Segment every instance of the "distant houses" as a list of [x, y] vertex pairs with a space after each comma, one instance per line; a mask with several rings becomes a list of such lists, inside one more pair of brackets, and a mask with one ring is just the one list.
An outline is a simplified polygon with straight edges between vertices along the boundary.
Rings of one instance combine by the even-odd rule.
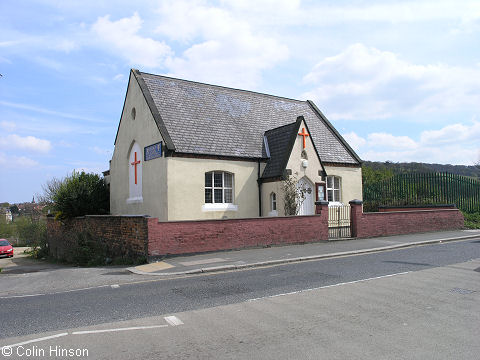
[[6, 207], [1, 207], [0, 210], [0, 216], [1, 222], [5, 221], [7, 224], [12, 222], [13, 220], [12, 212], [11, 212], [10, 208]]

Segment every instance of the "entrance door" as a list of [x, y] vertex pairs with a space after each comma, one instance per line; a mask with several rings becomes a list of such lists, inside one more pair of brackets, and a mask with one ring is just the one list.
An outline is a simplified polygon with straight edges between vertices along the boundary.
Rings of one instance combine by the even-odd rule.
[[314, 206], [314, 198], [315, 196], [314, 191], [315, 187], [305, 176], [298, 181], [297, 185], [297, 189], [305, 189], [304, 194], [305, 198], [301, 204], [299, 210], [298, 215], [314, 215], [315, 211]]

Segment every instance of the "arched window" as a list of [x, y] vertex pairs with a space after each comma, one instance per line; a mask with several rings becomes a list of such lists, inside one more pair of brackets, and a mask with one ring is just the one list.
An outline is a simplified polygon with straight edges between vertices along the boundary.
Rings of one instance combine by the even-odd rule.
[[330, 202], [341, 202], [341, 178], [337, 176], [327, 176], [327, 200]]
[[233, 174], [227, 172], [217, 171], [214, 171], [205, 173], [205, 204], [232, 204], [234, 201], [234, 179]]
[[270, 194], [270, 212], [277, 211], [277, 199], [275, 191]]
[[129, 175], [129, 198], [127, 199], [127, 203], [141, 202], [143, 201], [142, 192], [142, 167], [143, 161], [142, 152], [140, 147], [138, 143], [134, 142], [130, 151], [128, 159]]

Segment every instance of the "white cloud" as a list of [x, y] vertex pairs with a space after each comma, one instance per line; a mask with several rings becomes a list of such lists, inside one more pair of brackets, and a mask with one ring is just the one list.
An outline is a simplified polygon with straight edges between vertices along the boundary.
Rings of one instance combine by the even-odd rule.
[[162, 41], [158, 41], [148, 37], [144, 37], [138, 34], [141, 29], [143, 21], [137, 13], [134, 13], [132, 17], [128, 17], [115, 21], [111, 21], [109, 15], [98, 18], [91, 28], [93, 34], [100, 43], [104, 47], [128, 60], [130, 64], [148, 67], [162, 67], [166, 57], [172, 54], [170, 47]]
[[480, 145], [480, 122], [474, 121], [472, 125], [470, 126], [462, 124], [455, 124], [449, 125], [439, 130], [434, 130], [424, 131], [421, 135], [421, 139], [422, 143], [429, 144], [444, 144], [448, 143], [469, 142], [475, 141]]
[[1, 105], [17, 109], [26, 110], [38, 113], [60, 117], [71, 119], [83, 120], [85, 121], [99, 123], [106, 123], [106, 121], [91, 118], [80, 115], [52, 110], [32, 105], [19, 103], [14, 103], [0, 100], [0, 105]]
[[15, 148], [45, 153], [49, 152], [51, 149], [51, 145], [50, 141], [42, 139], [37, 138], [33, 136], [29, 136], [23, 137], [15, 134], [11, 134], [4, 137], [0, 137], [0, 146], [4, 148]]
[[229, 86], [250, 88], [254, 88], [260, 81], [262, 71], [273, 67], [280, 62], [286, 60], [289, 55], [289, 48], [272, 34], [264, 34], [257, 29], [252, 27], [249, 22], [238, 17], [228, 9], [207, 5], [202, 2], [170, 1], [164, 1], [159, 10], [160, 18], [159, 25], [156, 30], [160, 35], [166, 36], [172, 40], [186, 43], [188, 47], [182, 54], [167, 59], [166, 65], [169, 70], [169, 75]]
[[34, 167], [38, 165], [40, 165], [36, 161], [24, 156], [8, 156], [7, 154], [3, 153], [0, 152], [0, 164], [2, 167], [9, 168], [15, 168], [13, 169], [22, 168], [27, 168]]
[[311, 21], [313, 17], [323, 14], [322, 18], [327, 24], [354, 21], [370, 21], [397, 23], [403, 22], [404, 23], [458, 19], [465, 21], [480, 16], [480, 4], [476, 1], [436, 0], [438, 1], [408, 1], [386, 2], [366, 2], [367, 5], [327, 6], [319, 6], [306, 17]]
[[344, 135], [345, 139], [356, 149], [362, 159], [376, 161], [387, 161], [408, 162], [417, 161], [433, 163], [446, 163], [471, 165], [475, 163], [479, 160], [477, 154], [480, 154], [480, 122], [474, 121], [470, 124], [455, 124], [446, 126], [438, 130], [427, 130], [420, 133], [420, 140], [416, 141], [407, 136], [397, 136], [386, 133], [374, 133], [368, 134], [366, 138], [360, 136], [354, 132], [349, 133]]
[[8, 132], [12, 132], [16, 128], [16, 124], [12, 122], [6, 121], [1, 121], [0, 123], [0, 127], [4, 130]]
[[421, 162], [445, 164], [455, 164], [472, 165], [475, 163], [477, 150], [470, 148], [465, 148], [460, 144], [444, 147], [423, 147], [411, 150], [399, 151], [389, 150], [391, 151], [369, 150], [360, 154], [361, 158], [366, 160], [377, 161], [412, 162]]
[[443, 22], [442, 27], [452, 27], [452, 31], [461, 32], [477, 30], [480, 17], [480, 3], [476, 0], [398, 1], [368, 1], [344, 2], [336, 1], [332, 2], [320, 1], [281, 0], [277, 1], [273, 0], [224, 0], [219, 3], [233, 10], [237, 15], [249, 19], [249, 22], [261, 26], [272, 26], [276, 27], [298, 25], [312, 29], [339, 25], [344, 27], [364, 23], [393, 24], [397, 26], [404, 24], [435, 22]]
[[385, 147], [389, 147], [401, 149], [413, 149], [418, 146], [416, 142], [407, 136], [395, 136], [391, 134], [385, 133], [372, 133], [368, 135], [368, 144], [373, 147], [373, 146], [378, 147], [378, 146]]
[[365, 139], [359, 136], [354, 132], [353, 131], [349, 133], [343, 135], [344, 138], [350, 146], [356, 150], [357, 150], [364, 146], [367, 142]]
[[442, 64], [420, 65], [410, 63], [401, 59], [394, 53], [366, 47], [362, 44], [353, 44], [340, 54], [320, 60], [304, 78], [305, 83], [315, 86], [312, 90], [302, 95], [318, 102], [321, 107], [328, 110], [330, 119], [376, 119], [387, 118], [393, 115], [430, 112], [435, 113], [469, 108], [477, 109], [480, 101], [480, 67], [464, 68]]
[[113, 153], [114, 152], [110, 149], [101, 148], [97, 146], [93, 146], [95, 147], [91, 147], [90, 150], [91, 150], [97, 154], [100, 155], [106, 155], [111, 156]]

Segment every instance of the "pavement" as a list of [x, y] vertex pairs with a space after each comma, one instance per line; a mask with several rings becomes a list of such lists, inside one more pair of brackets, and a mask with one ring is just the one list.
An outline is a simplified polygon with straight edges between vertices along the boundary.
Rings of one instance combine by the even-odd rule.
[[161, 276], [186, 275], [212, 272], [237, 270], [256, 267], [269, 266], [288, 263], [361, 254], [391, 250], [400, 248], [452, 241], [480, 238], [480, 230], [456, 230], [425, 233], [361, 239], [354, 239], [327, 241], [312, 243], [237, 250], [215, 252], [195, 255], [171, 257], [164, 260], [134, 267], [126, 268], [131, 272], [138, 275]]

